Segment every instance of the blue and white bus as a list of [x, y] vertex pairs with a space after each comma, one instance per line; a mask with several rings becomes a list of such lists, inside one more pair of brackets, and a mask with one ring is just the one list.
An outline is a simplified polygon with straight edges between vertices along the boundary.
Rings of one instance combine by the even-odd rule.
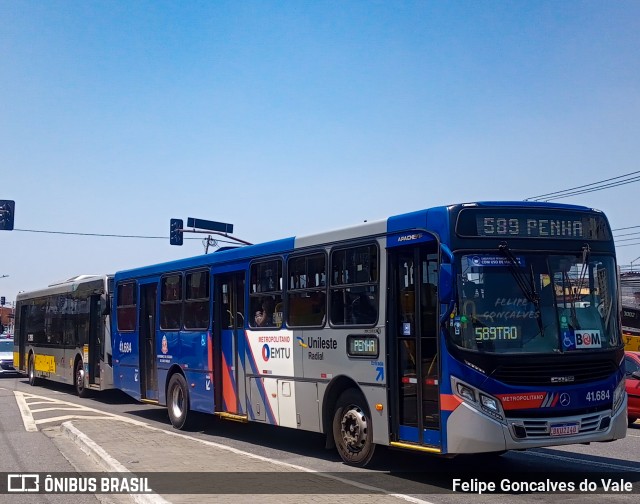
[[616, 256], [610, 227], [604, 213], [581, 206], [525, 202], [488, 202], [436, 207], [320, 234], [278, 240], [115, 273], [113, 320], [114, 385], [138, 400], [167, 406], [172, 425], [183, 429], [197, 411], [233, 420], [264, 423], [326, 434], [346, 463], [362, 466], [369, 462], [377, 444], [444, 455], [496, 452], [566, 444], [616, 440], [625, 436], [627, 425]]

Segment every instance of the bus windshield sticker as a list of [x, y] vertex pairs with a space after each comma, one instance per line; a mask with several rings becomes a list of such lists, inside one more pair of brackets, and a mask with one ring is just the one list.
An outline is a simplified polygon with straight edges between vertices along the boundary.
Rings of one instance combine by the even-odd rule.
[[[506, 267], [511, 266], [511, 262], [508, 258], [500, 256], [482, 256], [476, 255], [471, 258], [471, 266], [498, 267]], [[520, 266], [525, 266], [525, 261], [523, 257], [514, 257]]]
[[581, 349], [597, 348], [601, 348], [601, 335], [600, 330], [575, 330], [575, 336], [576, 348]]

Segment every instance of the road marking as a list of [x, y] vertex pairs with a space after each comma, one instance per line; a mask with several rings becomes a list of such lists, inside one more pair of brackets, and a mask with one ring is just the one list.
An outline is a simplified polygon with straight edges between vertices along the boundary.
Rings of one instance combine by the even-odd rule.
[[604, 468], [618, 471], [621, 470], [633, 472], [640, 472], [640, 469], [634, 469], [633, 467], [594, 461], [590, 460], [583, 460], [566, 456], [555, 455], [533, 451], [526, 451], [523, 455], [535, 456], [539, 457], [572, 462], [592, 466], [598, 466]]
[[47, 423], [77, 419], [95, 419], [120, 420], [111, 416], [107, 416], [85, 415], [65, 415], [63, 416], [53, 417], [35, 420], [35, 424], [38, 425], [45, 423]]
[[344, 478], [312, 469], [297, 465], [272, 459], [214, 442], [195, 438], [187, 435], [165, 430], [161, 428], [155, 427], [148, 425], [143, 425], [147, 428], [162, 432], [168, 435], [175, 436], [202, 443], [203, 444], [262, 461], [283, 467], [290, 468], [301, 472], [312, 473], [319, 476], [363, 489], [369, 492], [378, 492], [416, 504], [433, 504], [431, 502], [404, 494], [394, 493], [390, 493], [382, 488], [360, 483]]
[[[48, 408], [34, 409], [30, 409], [32, 414], [50, 411], [66, 410], [73, 411], [79, 411], [83, 410], [81, 408], [67, 407], [50, 407]], [[28, 406], [31, 406], [30, 402]]]
[[[76, 419], [104, 419], [124, 421], [130, 424], [141, 426], [147, 426], [146, 423], [111, 413], [70, 402], [18, 391], [13, 391], [27, 432], [34, 432], [38, 431], [38, 425], [60, 421]], [[80, 414], [72, 415], [65, 415], [35, 420], [32, 414], [47, 411], [57, 411], [76, 411]], [[35, 409], [30, 408], [34, 405], [46, 405], [50, 407]], [[98, 415], [86, 415], [86, 413], [95, 413]]]
[[17, 391], [14, 391], [14, 395], [22, 417], [23, 423], [27, 432], [34, 432], [38, 430], [28, 405], [23, 394]]
[[[73, 439], [83, 452], [89, 456], [94, 458], [106, 469], [110, 472], [131, 473], [127, 468], [86, 435], [75, 427], [71, 422], [66, 422], [62, 425], [65, 434]], [[171, 504], [157, 493], [152, 494], [130, 494], [130, 496], [137, 504]]]

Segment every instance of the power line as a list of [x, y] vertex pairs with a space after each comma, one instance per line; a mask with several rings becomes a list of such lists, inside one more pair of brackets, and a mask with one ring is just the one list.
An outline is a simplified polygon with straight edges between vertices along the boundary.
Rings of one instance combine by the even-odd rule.
[[[639, 171], [635, 171], [627, 174], [602, 180], [597, 182], [577, 186], [567, 189], [544, 194], [524, 199], [526, 201], [548, 201], [565, 198], [570, 196], [592, 192], [640, 181]], [[635, 177], [624, 180], [618, 180], [631, 176], [635, 174]]]
[[640, 242], [636, 242], [636, 243], [625, 244], [621, 245], [615, 244], [616, 248], [626, 247], [631, 246], [635, 246], [640, 245]]
[[616, 239], [620, 237], [627, 236], [632, 236], [639, 235], [640, 233], [640, 231], [635, 231], [637, 232], [619, 234], [614, 236]]
[[630, 226], [621, 228], [613, 229], [612, 230], [613, 232], [630, 229], [636, 228], [640, 228], [640, 225], [635, 225], [637, 226]]
[[[169, 240], [169, 236], [153, 236], [131, 235], [96, 233], [67, 232], [59, 231], [25, 229], [14, 228], [13, 231], [48, 234], [83, 236], [103, 237], [112, 238], [123, 238], [146, 239], [156, 239]], [[184, 239], [193, 240], [202, 240], [202, 237], [186, 237], [185, 235]], [[237, 242], [218, 239], [216, 241], [233, 244]]]
[[168, 237], [133, 235], [108, 234], [100, 233], [90, 233], [70, 232], [56, 231], [42, 230], [24, 229], [20, 229], [14, 228], [14, 231], [29, 232], [34, 233], [55, 234], [64, 235], [87, 236], [106, 237], [129, 238], [152, 239], [170, 239]]

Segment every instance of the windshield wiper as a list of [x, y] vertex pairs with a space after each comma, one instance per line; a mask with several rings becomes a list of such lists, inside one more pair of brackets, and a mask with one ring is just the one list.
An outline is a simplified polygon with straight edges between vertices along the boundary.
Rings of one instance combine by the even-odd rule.
[[509, 261], [509, 271], [513, 277], [527, 300], [533, 304], [535, 309], [535, 317], [539, 327], [540, 332], [543, 337], [545, 333], [540, 310], [540, 297], [535, 285], [533, 265], [530, 266], [529, 274], [526, 274], [523, 266], [519, 263], [518, 259], [514, 256], [506, 242], [501, 242], [498, 248], [500, 252], [504, 254]]

